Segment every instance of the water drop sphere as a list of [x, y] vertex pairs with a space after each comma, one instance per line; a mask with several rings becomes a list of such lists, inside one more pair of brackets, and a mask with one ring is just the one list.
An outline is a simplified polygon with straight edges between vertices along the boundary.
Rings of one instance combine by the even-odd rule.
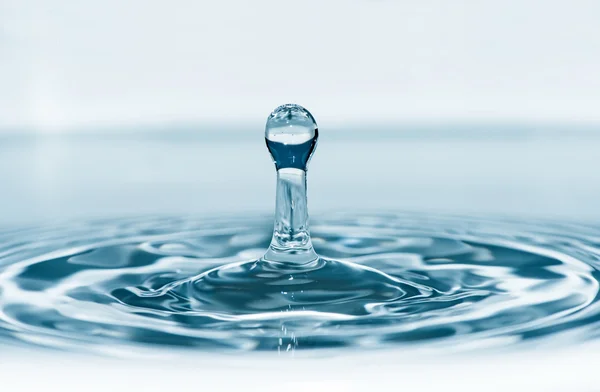
[[295, 104], [288, 104], [277, 107], [268, 117], [265, 129], [265, 135], [266, 143], [277, 169], [290, 168], [298, 169], [306, 171], [308, 164], [317, 144], [318, 134], [318, 128], [315, 119], [307, 109]]

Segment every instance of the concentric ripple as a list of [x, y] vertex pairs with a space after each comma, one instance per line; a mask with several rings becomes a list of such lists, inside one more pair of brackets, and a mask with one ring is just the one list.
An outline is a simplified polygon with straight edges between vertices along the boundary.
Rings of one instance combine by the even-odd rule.
[[79, 350], [101, 351], [105, 347], [162, 346], [192, 347], [197, 350], [223, 349], [284, 351], [344, 347], [376, 348], [407, 344], [452, 345], [465, 342], [483, 345], [494, 339], [512, 343], [559, 334], [578, 341], [598, 337], [600, 314], [598, 303], [598, 266], [600, 262], [600, 230], [583, 225], [523, 222], [409, 214], [384, 214], [376, 215], [338, 215], [312, 224], [313, 245], [321, 258], [312, 265], [294, 268], [259, 260], [270, 242], [271, 226], [269, 218], [220, 219], [160, 218], [97, 221], [81, 224], [0, 232], [0, 340]]

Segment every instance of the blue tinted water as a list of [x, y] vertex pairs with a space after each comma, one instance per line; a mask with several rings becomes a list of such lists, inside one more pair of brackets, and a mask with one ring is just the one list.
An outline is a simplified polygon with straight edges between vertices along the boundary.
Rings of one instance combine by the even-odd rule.
[[[262, 140], [231, 143], [217, 140], [157, 138], [142, 141], [134, 135], [128, 138], [107, 136], [22, 138], [2, 145], [2, 171], [4, 227], [0, 235], [0, 334], [4, 342], [96, 352], [109, 346], [276, 352], [358, 348], [363, 350], [412, 346], [446, 347], [463, 343], [483, 348], [488, 340], [507, 337], [515, 349], [524, 341], [551, 341], [553, 337], [569, 333], [568, 345], [597, 339], [599, 311], [597, 301], [600, 234], [594, 221], [600, 214], [595, 203], [600, 192], [596, 171], [598, 140], [570, 138], [460, 139], [445, 140], [391, 137], [382, 140], [322, 139], [310, 173], [311, 232], [315, 249], [325, 260], [299, 271], [255, 264], [269, 246], [272, 231], [273, 173]], [[423, 211], [418, 213], [399, 213], [406, 209]], [[505, 213], [517, 219], [497, 218]]]
[[275, 268], [246, 261], [259, 258], [270, 243], [269, 220], [259, 217], [227, 220], [180, 217], [99, 221], [2, 233], [0, 286], [2, 290], [1, 329], [3, 338], [46, 346], [95, 351], [106, 345], [129, 346], [143, 345], [184, 347], [199, 350], [298, 350], [351, 347], [367, 349], [417, 344], [481, 343], [499, 337], [510, 337], [513, 343], [531, 339], [547, 339], [562, 331], [576, 331], [574, 343], [596, 338], [599, 332], [598, 271], [600, 256], [600, 230], [580, 225], [477, 220], [465, 218], [412, 214], [359, 215], [351, 214], [319, 219], [312, 228], [316, 251], [327, 260], [307, 268]]

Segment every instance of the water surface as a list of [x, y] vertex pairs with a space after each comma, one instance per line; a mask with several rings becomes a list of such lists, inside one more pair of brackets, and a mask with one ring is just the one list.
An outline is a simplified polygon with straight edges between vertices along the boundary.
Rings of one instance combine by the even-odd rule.
[[68, 225], [3, 232], [0, 257], [1, 319], [2, 336], [6, 340], [81, 351], [102, 351], [104, 345], [191, 348], [195, 350], [268, 351], [272, 352], [346, 348], [377, 349], [419, 344], [443, 349], [464, 342], [475, 348], [488, 346], [496, 340], [517, 346], [520, 342], [569, 333], [568, 343], [578, 343], [597, 338], [600, 314], [598, 303], [598, 263], [600, 259], [600, 229], [591, 226], [559, 223], [472, 219], [466, 217], [407, 214], [334, 215], [316, 221], [312, 230], [315, 249], [326, 260], [308, 270], [270, 269], [252, 262], [263, 254], [270, 241], [270, 219], [259, 216], [225, 219], [221, 218], [159, 217], [81, 222]]

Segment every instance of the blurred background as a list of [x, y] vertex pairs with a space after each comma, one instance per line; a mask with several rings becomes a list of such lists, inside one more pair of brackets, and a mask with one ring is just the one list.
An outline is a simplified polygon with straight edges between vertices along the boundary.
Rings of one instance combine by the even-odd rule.
[[600, 2], [592, 0], [462, 1], [425, 0], [281, 1], [96, 1], [1, 0], [0, 5], [0, 201], [4, 225], [45, 220], [148, 214], [271, 212], [274, 202], [274, 171], [262, 139], [265, 117], [279, 104], [293, 102], [307, 107], [317, 118], [322, 134], [308, 180], [312, 210], [351, 209], [417, 210], [592, 220], [599, 218], [600, 176]]

